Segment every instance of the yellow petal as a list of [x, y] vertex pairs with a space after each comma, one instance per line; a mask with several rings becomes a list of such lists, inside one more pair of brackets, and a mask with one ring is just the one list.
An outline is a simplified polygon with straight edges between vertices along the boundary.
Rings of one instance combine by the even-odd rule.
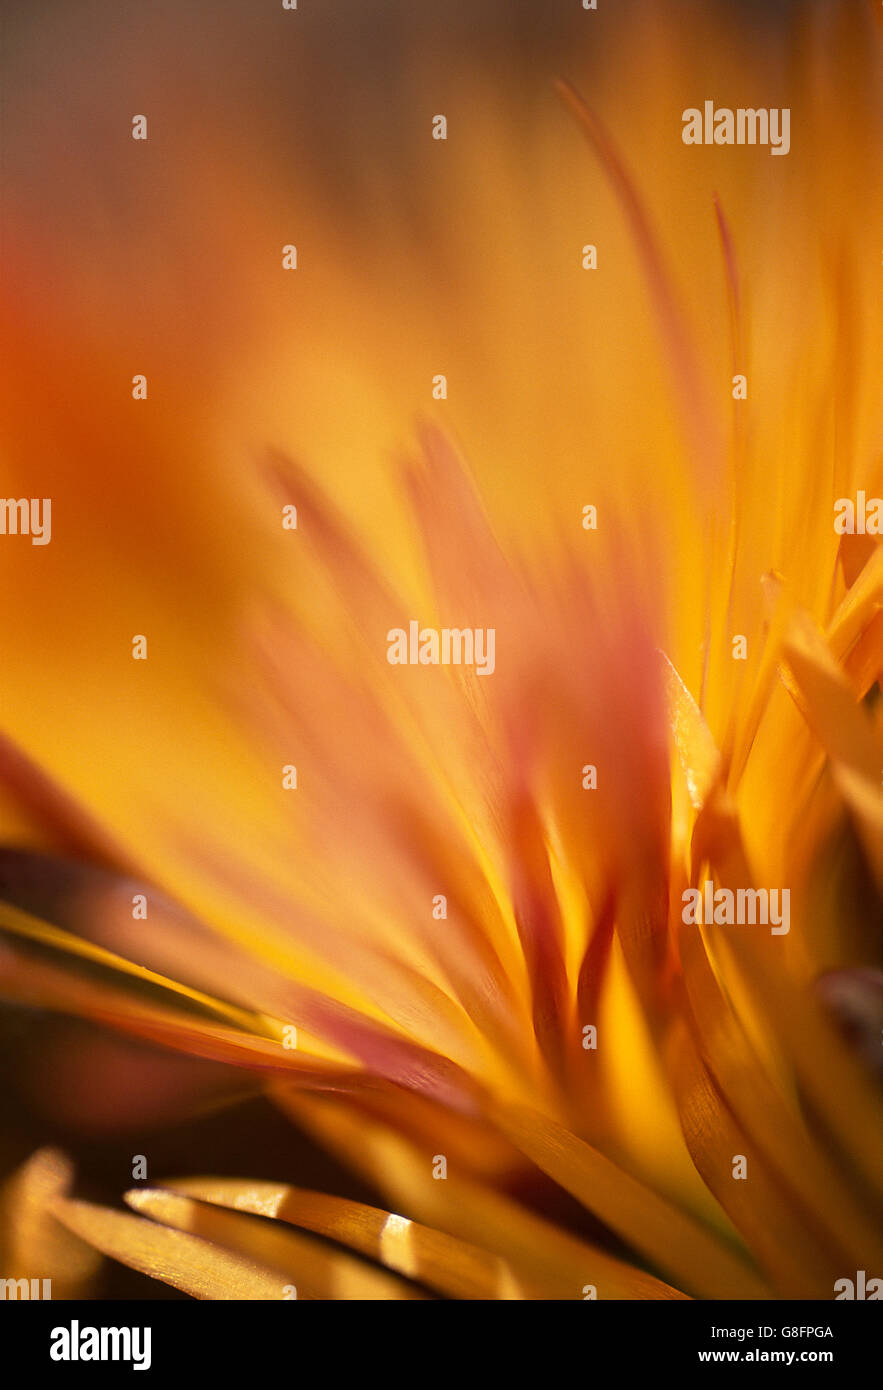
[[280, 1271], [280, 1285], [287, 1283], [296, 1285], [299, 1298], [345, 1300], [412, 1300], [427, 1297], [423, 1293], [381, 1270], [370, 1268], [342, 1251], [331, 1251], [312, 1238], [235, 1211], [229, 1211], [169, 1191], [156, 1189], [132, 1189], [124, 1195], [127, 1203], [165, 1225], [201, 1238], [258, 1264], [262, 1268]]
[[541, 1298], [562, 1300], [583, 1298], [586, 1284], [595, 1286], [599, 1299], [656, 1300], [683, 1299], [686, 1295], [652, 1275], [561, 1229], [508, 1197], [496, 1184], [468, 1179], [449, 1164], [447, 1180], [435, 1182], [427, 1172], [426, 1154], [385, 1124], [369, 1123], [340, 1107], [314, 1103], [311, 1097], [278, 1088], [277, 1098], [305, 1127], [388, 1196], [403, 1202], [421, 1221], [503, 1257], [522, 1286], [541, 1290]]
[[502, 1130], [533, 1162], [634, 1247], [698, 1295], [713, 1298], [769, 1298], [769, 1289], [743, 1260], [689, 1216], [660, 1197], [552, 1120], [525, 1107], [499, 1107], [494, 1114]]
[[163, 1184], [164, 1188], [204, 1201], [285, 1221], [346, 1245], [393, 1270], [451, 1297], [469, 1299], [498, 1299], [505, 1288], [511, 1298], [538, 1298], [546, 1296], [540, 1287], [531, 1288], [505, 1260], [475, 1246], [397, 1214], [351, 1201], [282, 1184], [218, 1178], [177, 1179]]
[[192, 1235], [170, 1229], [147, 1220], [82, 1201], [62, 1200], [54, 1206], [57, 1217], [69, 1230], [105, 1254], [140, 1272], [202, 1300], [272, 1300], [285, 1298], [285, 1281], [280, 1274]]

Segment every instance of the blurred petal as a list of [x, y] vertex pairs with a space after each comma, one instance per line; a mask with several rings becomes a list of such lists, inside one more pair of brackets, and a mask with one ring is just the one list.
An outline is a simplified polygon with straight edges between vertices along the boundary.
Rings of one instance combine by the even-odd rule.
[[50, 1280], [52, 1299], [86, 1298], [101, 1260], [94, 1248], [73, 1236], [59, 1224], [54, 1213], [55, 1203], [66, 1196], [72, 1182], [73, 1169], [63, 1154], [55, 1150], [42, 1149], [31, 1156], [0, 1190], [0, 1266], [4, 1277]]
[[55, 1213], [67, 1229], [108, 1256], [198, 1299], [269, 1300], [285, 1298], [285, 1280], [279, 1273], [214, 1245], [210, 1242], [143, 1219], [85, 1202], [66, 1199], [55, 1203]]
[[650, 1191], [570, 1133], [535, 1112], [510, 1108], [497, 1116], [502, 1130], [544, 1171], [591, 1210], [603, 1215], [604, 1221], [633, 1246], [701, 1297], [724, 1298], [768, 1298], [769, 1289], [738, 1256], [684, 1213]]

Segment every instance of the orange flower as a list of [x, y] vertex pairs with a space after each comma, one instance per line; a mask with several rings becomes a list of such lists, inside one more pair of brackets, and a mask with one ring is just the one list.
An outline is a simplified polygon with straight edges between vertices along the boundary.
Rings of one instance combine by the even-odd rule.
[[[213, 489], [173, 464], [192, 411], [179, 399], [137, 438], [141, 458], [164, 463], [146, 492], [159, 558], [138, 529], [139, 576], [128, 576], [83, 640], [70, 733], [37, 727], [22, 661], [9, 696], [21, 744], [3, 746], [7, 848], [0, 858], [0, 991], [15, 1003], [70, 1014], [215, 1066], [150, 1078], [133, 1097], [131, 1063], [79, 1055], [42, 1080], [54, 1103], [106, 1086], [105, 1113], [157, 1115], [239, 1097], [241, 1076], [384, 1196], [385, 1210], [288, 1183], [212, 1177], [211, 1152], [194, 1154], [193, 1175], [131, 1188], [133, 1214], [74, 1198], [61, 1158], [39, 1154], [18, 1180], [31, 1204], [91, 1247], [200, 1298], [533, 1298], [831, 1298], [837, 1278], [882, 1266], [880, 1096], [865, 1056], [881, 1005], [871, 921], [883, 880], [879, 685], [883, 564], [874, 538], [840, 537], [831, 523], [836, 498], [876, 484], [881, 420], [874, 372], [882, 336], [869, 288], [879, 273], [850, 201], [857, 186], [879, 199], [860, 138], [873, 88], [841, 82], [857, 63], [879, 71], [857, 19], [828, 56], [805, 53], [794, 97], [792, 162], [722, 163], [733, 152], [682, 147], [676, 115], [692, 101], [665, 31], [656, 29], [647, 91], [668, 122], [647, 180], [568, 82], [540, 108], [526, 173], [508, 169], [492, 118], [465, 82], [457, 88], [460, 116], [485, 133], [486, 184], [446, 166], [475, 243], [465, 252], [455, 227], [438, 255], [464, 274], [438, 293], [420, 280], [421, 258], [377, 237], [378, 283], [407, 299], [397, 321], [315, 240], [315, 273], [298, 302], [318, 336], [295, 336], [298, 411], [318, 380], [313, 425], [302, 415], [305, 454], [369, 479], [357, 502], [278, 450], [219, 489], [219, 538], [202, 524]], [[416, 395], [400, 327], [438, 323], [449, 381], [467, 383], [451, 420], [434, 417], [392, 475], [364, 459], [405, 438]], [[390, 634], [410, 627], [495, 633], [495, 667], [389, 663]], [[789, 931], [685, 918], [686, 892], [776, 889], [790, 893]], [[336, 336], [352, 289], [369, 346], [340, 349], [329, 386], [316, 350]], [[113, 516], [123, 514], [102, 429], [79, 404], [73, 457], [86, 457], [97, 439]], [[568, 182], [585, 174], [574, 131], [587, 137], [606, 182], [574, 218]], [[698, 182], [718, 185], [678, 238], [664, 205]], [[271, 394], [259, 360], [223, 420], [241, 437], [248, 392]], [[117, 559], [114, 535], [95, 570], [70, 582], [95, 599]], [[577, 256], [590, 212], [601, 254], [591, 288]], [[276, 194], [242, 196], [259, 230], [275, 224]], [[163, 342], [159, 376], [194, 354], [189, 324], [181, 344]], [[31, 615], [50, 614], [44, 572], [25, 577]], [[265, 437], [296, 433], [286, 410], [270, 405]], [[147, 665], [118, 656], [133, 632], [147, 634]], [[8, 1203], [8, 1249], [27, 1253], [14, 1199]], [[268, 309], [262, 351], [289, 338]], [[794, 212], [816, 206], [821, 178], [826, 199], [809, 231]], [[751, 55], [735, 53], [721, 75], [751, 74]], [[430, 209], [443, 195], [423, 172], [418, 192]], [[181, 552], [188, 570], [180, 594], [169, 562]], [[297, 531], [280, 530], [280, 510], [297, 506]], [[536, 274], [538, 231], [554, 267]], [[734, 398], [729, 382], [744, 371], [749, 398]], [[581, 526], [584, 505], [597, 506], [597, 530]], [[66, 670], [44, 645], [41, 669]], [[586, 335], [592, 312], [608, 336]], [[197, 176], [223, 183], [210, 160]]]

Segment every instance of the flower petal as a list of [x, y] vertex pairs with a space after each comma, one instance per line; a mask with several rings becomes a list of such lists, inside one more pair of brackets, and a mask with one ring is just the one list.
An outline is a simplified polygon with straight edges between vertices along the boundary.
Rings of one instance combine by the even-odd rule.
[[157, 1221], [200, 1238], [270, 1270], [279, 1270], [282, 1283], [294, 1283], [299, 1298], [346, 1300], [419, 1300], [427, 1296], [397, 1277], [369, 1266], [341, 1251], [331, 1250], [313, 1238], [243, 1213], [239, 1210], [228, 1210], [163, 1189], [138, 1188], [125, 1193], [126, 1203]]

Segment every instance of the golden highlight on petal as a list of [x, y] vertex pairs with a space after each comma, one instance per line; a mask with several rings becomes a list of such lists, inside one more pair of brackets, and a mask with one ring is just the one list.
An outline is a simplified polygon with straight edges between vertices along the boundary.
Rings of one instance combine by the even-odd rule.
[[192, 1198], [278, 1219], [334, 1240], [373, 1259], [393, 1271], [454, 1298], [496, 1299], [505, 1286], [511, 1299], [554, 1296], [529, 1281], [498, 1256], [402, 1216], [348, 1200], [277, 1184], [206, 1178], [174, 1180], [163, 1186]]
[[[490, 48], [482, 0], [446, 12], [385, 0], [367, 67], [362, 27], [314, 15], [284, 47], [268, 11], [193, 0], [193, 24], [166, 5], [122, 54], [109, 0], [94, 0], [76, 35], [25, 5], [13, 28], [11, 169], [30, 172], [3, 215], [14, 289], [0, 312], [17, 352], [0, 386], [9, 492], [38, 487], [56, 507], [52, 546], [0, 526], [4, 724], [0, 755], [0, 1056], [9, 1067], [9, 1138], [0, 1142], [0, 1275], [52, 1275], [61, 1296], [118, 1288], [129, 1278], [100, 1255], [200, 1299], [825, 1300], [852, 1270], [883, 1272], [883, 1109], [876, 1066], [883, 883], [883, 499], [880, 270], [882, 55], [868, 5], [607, 5], [603, 18], [569, 6], [538, 35], [517, 16]], [[788, 113], [788, 142], [722, 141], [706, 128], [718, 101], [773, 89]], [[147, 81], [163, 143], [132, 147], [107, 121]], [[71, 117], [62, 153], [33, 73]], [[428, 91], [445, 93], [444, 141], [425, 114]], [[84, 1159], [81, 1191], [46, 1136]], [[231, 93], [249, 91], [249, 117], [231, 124]], [[0, 519], [25, 518], [27, 499], [5, 498]], [[691, 112], [704, 116], [702, 149], [690, 144]]]
[[266, 1269], [279, 1271], [281, 1284], [294, 1284], [299, 1298], [346, 1300], [411, 1300], [426, 1297], [422, 1293], [380, 1271], [365, 1266], [342, 1252], [328, 1253], [319, 1242], [240, 1213], [222, 1210], [167, 1190], [141, 1189], [127, 1191], [125, 1198], [129, 1205], [167, 1226], [210, 1241], [227, 1252], [253, 1260]]

